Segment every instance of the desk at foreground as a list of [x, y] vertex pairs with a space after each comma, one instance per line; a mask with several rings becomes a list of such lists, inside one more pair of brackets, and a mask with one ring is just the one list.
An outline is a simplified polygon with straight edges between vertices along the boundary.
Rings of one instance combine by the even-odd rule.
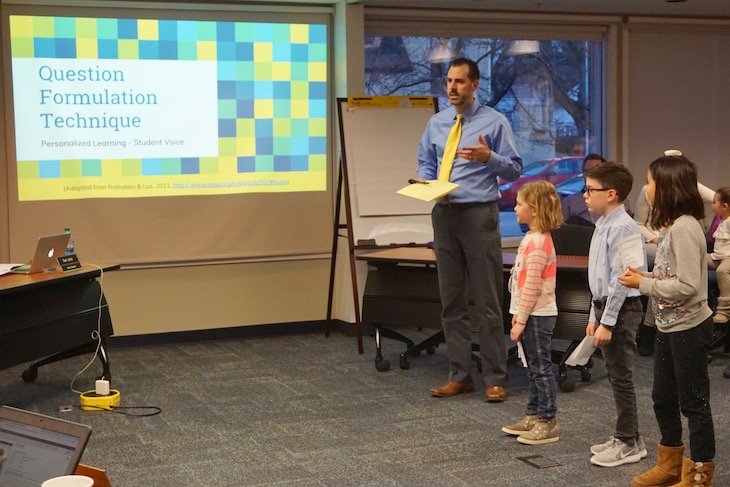
[[94, 333], [99, 331], [101, 343], [97, 352], [103, 366], [102, 377], [110, 381], [111, 376], [106, 348], [106, 338], [114, 333], [108, 306], [98, 279], [104, 271], [119, 269], [119, 264], [96, 266], [87, 264], [76, 270], [65, 272], [50, 272], [27, 275], [19, 274], [7, 274], [0, 277], [0, 369], [43, 358], [40, 362], [31, 364], [22, 374], [23, 381], [29, 382], [36, 380], [40, 366], [84, 353], [94, 352], [100, 344]]
[[[400, 368], [407, 369], [410, 365], [409, 359], [418, 356], [424, 349], [431, 355], [440, 343], [444, 343], [443, 331], [439, 331], [427, 339], [417, 344], [389, 327], [433, 328], [441, 330], [440, 318], [441, 310], [435, 252], [428, 248], [401, 247], [359, 255], [356, 259], [368, 262], [368, 273], [363, 296], [362, 321], [374, 326], [376, 345], [376, 368], [382, 371], [389, 370], [389, 362], [383, 359], [380, 340], [381, 336], [405, 342], [407, 350], [400, 355]], [[583, 256], [559, 256], [556, 295], [559, 312], [553, 336], [557, 339], [570, 340], [571, 344], [559, 360], [559, 382], [563, 391], [572, 390], [575, 384], [567, 379], [567, 367], [563, 362], [584, 336], [590, 308], [591, 297], [587, 282], [588, 258]], [[507, 289], [509, 275], [516, 253], [503, 253], [504, 282], [502, 310], [505, 333], [509, 333], [511, 322], [509, 311], [510, 294]], [[581, 368], [581, 380], [590, 381], [590, 372], [585, 368]], [[470, 299], [469, 310], [472, 323], [476, 322]]]
[[75, 472], [75, 475], [83, 475], [92, 478], [94, 481], [93, 487], [111, 487], [111, 484], [109, 480], [105, 470], [81, 464], [79, 464]]

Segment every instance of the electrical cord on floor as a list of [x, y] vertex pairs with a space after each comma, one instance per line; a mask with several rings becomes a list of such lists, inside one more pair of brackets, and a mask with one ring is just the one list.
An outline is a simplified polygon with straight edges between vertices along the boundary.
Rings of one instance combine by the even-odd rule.
[[[112, 406], [88, 404], [78, 404], [72, 406], [82, 410], [89, 411], [100, 411], [111, 412], [131, 417], [150, 417], [162, 413], [162, 408], [155, 406]], [[77, 378], [93, 364], [97, 357], [102, 343], [101, 327], [103, 298], [103, 285], [104, 271], [102, 267], [92, 264], [85, 264], [89, 266], [94, 267], [100, 270], [99, 283], [100, 291], [98, 303], [96, 308], [98, 312], [97, 317], [97, 328], [92, 333], [91, 338], [97, 342], [96, 348], [92, 357], [85, 367], [81, 370], [72, 378], [70, 386], [72, 391], [81, 395], [82, 403], [84, 398], [84, 392], [78, 391], [74, 388], [74, 383]], [[149, 410], [150, 412], [140, 414], [122, 411], [123, 410]], [[114, 391], [117, 396], [117, 402], [118, 404], [119, 391]], [[107, 381], [107, 388], [110, 386]]]
[[[89, 405], [79, 405], [81, 404], [72, 406], [84, 410], [95, 410], [115, 413], [132, 417], [149, 417], [162, 413], [162, 408], [155, 406], [113, 406], [109, 407]], [[130, 410], [145, 410], [143, 409], [151, 410], [151, 412], [143, 414], [136, 414], [120, 411], [121, 409]]]
[[104, 297], [103, 288], [104, 271], [102, 267], [94, 264], [85, 264], [88, 266], [97, 268], [100, 272], [99, 281], [98, 279], [100, 289], [99, 298], [97, 305], [97, 328], [91, 333], [91, 339], [97, 342], [95, 350], [90, 360], [85, 367], [82, 368], [72, 379], [70, 385], [70, 389], [77, 394], [82, 394], [82, 391], [77, 391], [74, 387], [74, 383], [79, 376], [84, 372], [93, 364], [97, 357], [102, 344], [101, 326], [103, 297]]

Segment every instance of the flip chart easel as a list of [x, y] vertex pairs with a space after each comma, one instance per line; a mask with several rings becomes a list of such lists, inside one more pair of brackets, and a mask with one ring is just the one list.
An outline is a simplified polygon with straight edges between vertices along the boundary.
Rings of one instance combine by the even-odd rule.
[[[377, 249], [395, 246], [425, 246], [432, 238], [430, 213], [433, 203], [422, 202], [395, 194], [409, 179], [414, 177], [417, 165], [416, 156], [419, 142], [429, 120], [437, 111], [437, 100], [429, 96], [364, 96], [337, 99], [341, 154], [339, 165], [332, 247], [326, 331], [328, 337], [331, 320], [338, 240], [341, 236], [347, 239], [355, 318], [355, 330], [359, 354], [363, 353], [361, 317], [355, 260], [355, 251], [360, 250]], [[340, 221], [343, 201], [344, 205], [344, 223]]]

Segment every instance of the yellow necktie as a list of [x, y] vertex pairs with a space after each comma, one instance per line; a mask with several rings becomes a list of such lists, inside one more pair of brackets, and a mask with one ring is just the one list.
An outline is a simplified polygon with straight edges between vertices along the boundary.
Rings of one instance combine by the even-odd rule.
[[462, 129], [462, 114], [457, 114], [455, 123], [451, 129], [448, 137], [446, 143], [442, 160], [441, 166], [439, 171], [438, 180], [445, 181], [449, 181], [450, 176], [458, 145], [461, 137]]

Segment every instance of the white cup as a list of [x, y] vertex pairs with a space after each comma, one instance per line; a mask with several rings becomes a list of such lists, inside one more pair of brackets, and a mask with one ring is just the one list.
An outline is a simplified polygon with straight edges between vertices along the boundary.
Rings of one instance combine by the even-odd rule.
[[68, 475], [50, 479], [42, 483], [42, 487], [93, 487], [94, 483], [93, 479], [89, 477], [80, 475]]

